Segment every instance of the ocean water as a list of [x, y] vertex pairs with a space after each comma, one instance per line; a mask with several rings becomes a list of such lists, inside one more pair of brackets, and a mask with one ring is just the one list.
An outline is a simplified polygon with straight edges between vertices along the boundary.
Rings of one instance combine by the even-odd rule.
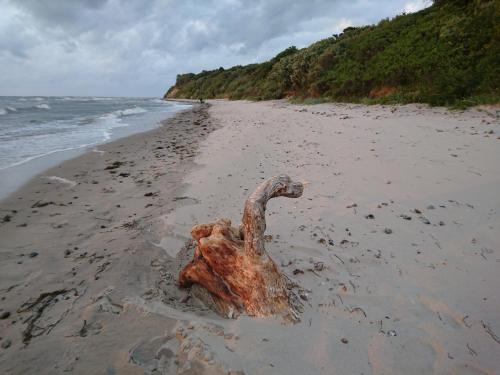
[[0, 97], [0, 199], [11, 192], [34, 175], [64, 160], [80, 154], [93, 147], [117, 138], [152, 129], [158, 125], [160, 121], [171, 116], [190, 105], [184, 103], [166, 102], [156, 98], [77, 97], [5, 97]]

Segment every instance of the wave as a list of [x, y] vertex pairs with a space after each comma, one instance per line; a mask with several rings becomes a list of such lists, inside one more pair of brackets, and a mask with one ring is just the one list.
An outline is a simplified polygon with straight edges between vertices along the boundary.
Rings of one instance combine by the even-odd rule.
[[69, 180], [65, 178], [56, 176], [45, 176], [45, 178], [49, 180], [58, 182], [63, 184], [67, 184], [73, 187], [77, 185], [77, 182], [75, 181]]
[[90, 100], [99, 101], [105, 101], [116, 100], [116, 98], [112, 97], [91, 97]]
[[68, 180], [67, 178], [56, 176], [44, 176], [47, 180], [56, 181], [62, 184], [66, 184], [71, 186], [72, 187], [77, 185], [78, 184], [77, 182], [72, 180]]
[[3, 170], [18, 166], [37, 159], [50, 155], [57, 153], [75, 150], [92, 146], [97, 143], [96, 141], [96, 143], [84, 144], [66, 148], [61, 148], [30, 156], [18, 161], [8, 165], [4, 166], [0, 166], [0, 170]]
[[114, 113], [119, 116], [127, 116], [147, 112], [147, 110], [141, 107], [137, 106], [135, 107], [123, 110], [115, 111]]
[[0, 108], [0, 115], [7, 115], [5, 114], [21, 111], [29, 111], [35, 109], [51, 109], [50, 105], [48, 104], [39, 104], [37, 105], [25, 107], [11, 107], [9, 106], [4, 108]]
[[12, 112], [17, 112], [17, 109], [12, 107], [8, 107], [4, 108], [0, 108], [0, 115], [5, 115]]
[[111, 139], [112, 135], [112, 130], [116, 128], [125, 127], [129, 126], [129, 124], [125, 123], [119, 118], [121, 116], [117, 113], [122, 111], [115, 111], [117, 112], [107, 114], [99, 117], [96, 119], [96, 123], [102, 124], [103, 128], [101, 126], [100, 130], [102, 131], [103, 141], [105, 142]]
[[117, 98], [107, 97], [83, 97], [77, 96], [69, 97], [71, 96], [68, 96], [64, 97], [58, 97], [54, 98], [54, 100], [59, 101], [77, 101], [81, 102], [96, 101], [109, 101], [114, 100]]
[[165, 104], [168, 103], [168, 102], [162, 99], [154, 98], [150, 100], [155, 103]]

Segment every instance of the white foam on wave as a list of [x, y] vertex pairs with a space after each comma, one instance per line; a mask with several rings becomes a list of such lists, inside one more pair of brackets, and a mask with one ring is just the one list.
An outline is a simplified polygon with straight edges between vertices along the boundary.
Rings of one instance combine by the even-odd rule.
[[148, 112], [144, 108], [136, 106], [128, 109], [115, 111], [101, 116], [97, 118], [97, 122], [101, 122], [103, 126], [102, 132], [103, 136], [103, 141], [105, 142], [109, 141], [112, 137], [112, 130], [116, 128], [125, 127], [129, 126], [129, 123], [122, 122], [121, 117]]
[[103, 140], [105, 141], [109, 141], [111, 138], [111, 132], [109, 130], [105, 130], [103, 133]]
[[10, 112], [17, 112], [17, 109], [12, 107], [7, 107], [5, 108], [0, 108], [0, 115], [4, 115], [9, 113]]
[[98, 117], [98, 122], [101, 122], [104, 127], [102, 130], [103, 132], [103, 141], [105, 142], [111, 139], [112, 133], [112, 129], [116, 128], [129, 126], [129, 124], [122, 122], [117, 113], [121, 111], [117, 111], [113, 113], [111, 113]]
[[35, 108], [44, 109], [50, 109], [50, 106], [47, 104], [40, 104], [35, 106], [37, 107]]
[[48, 179], [49, 180], [58, 182], [63, 184], [67, 184], [73, 187], [77, 185], [77, 182], [61, 177], [55, 176], [45, 176], [44, 178]]
[[137, 106], [136, 107], [130, 108], [123, 110], [116, 111], [115, 113], [120, 116], [126, 116], [148, 112], [144, 108]]
[[164, 104], [168, 103], [168, 102], [162, 99], [154, 98], [150, 100], [153, 101], [151, 102]]

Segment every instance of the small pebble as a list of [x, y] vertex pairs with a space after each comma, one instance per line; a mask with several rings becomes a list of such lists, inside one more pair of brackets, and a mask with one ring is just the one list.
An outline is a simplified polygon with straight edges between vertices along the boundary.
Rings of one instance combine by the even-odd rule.
[[9, 348], [10, 347], [12, 343], [11, 340], [7, 339], [8, 340], [3, 341], [1, 345], [2, 348], [5, 349]]
[[423, 217], [420, 217], [420, 219], [424, 224], [429, 225], [430, 223], [430, 222], [427, 218]]
[[322, 262], [318, 262], [314, 263], [314, 270], [317, 271], [322, 271], [324, 268], [324, 263]]
[[393, 233], [392, 229], [388, 228], [385, 228], [384, 231], [385, 234], [391, 234]]
[[0, 313], [0, 318], [1, 320], [6, 319], [10, 316], [10, 312], [8, 311], [2, 311], [4, 312]]
[[348, 339], [344, 338], [343, 337], [340, 341], [344, 344], [347, 344], [348, 343]]
[[31, 252], [29, 255], [30, 258], [34, 258], [34, 257], [38, 256], [38, 253], [34, 251], [35, 252]]

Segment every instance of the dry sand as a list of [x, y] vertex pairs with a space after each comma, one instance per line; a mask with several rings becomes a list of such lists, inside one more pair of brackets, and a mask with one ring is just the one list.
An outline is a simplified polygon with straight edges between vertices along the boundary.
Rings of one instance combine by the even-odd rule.
[[[208, 111], [203, 107], [181, 114], [157, 130], [119, 140], [44, 173], [1, 204], [2, 216], [10, 215], [10, 221], [0, 224], [0, 313], [11, 313], [0, 321], [0, 372], [10, 374], [298, 374], [496, 374], [500, 373], [500, 123], [495, 110], [455, 112], [415, 105], [396, 107], [327, 104], [311, 106], [292, 105], [282, 101], [256, 103], [213, 101]], [[202, 305], [190, 291], [178, 289], [175, 281], [180, 267], [190, 258], [192, 249], [184, 247], [192, 225], [227, 216], [238, 224], [246, 197], [262, 179], [283, 173], [307, 183], [304, 195], [298, 199], [279, 198], [268, 202], [267, 231], [273, 238], [265, 247], [284, 273], [307, 291], [301, 296], [305, 304], [300, 323], [287, 326], [275, 318], [259, 319], [243, 316], [233, 320], [223, 319]], [[127, 162], [115, 169], [105, 170], [116, 161]]]

